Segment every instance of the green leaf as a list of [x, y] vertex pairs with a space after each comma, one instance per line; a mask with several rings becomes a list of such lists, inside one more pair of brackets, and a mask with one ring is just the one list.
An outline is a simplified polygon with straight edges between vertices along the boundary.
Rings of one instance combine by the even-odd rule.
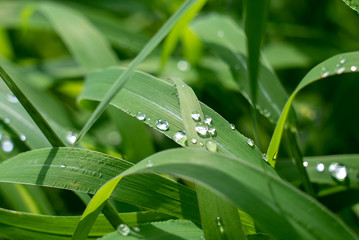
[[280, 119], [279, 119], [272, 137], [270, 144], [268, 148], [267, 153], [269, 159], [269, 163], [274, 167], [276, 160], [276, 156], [278, 152], [279, 147], [288, 114], [290, 108], [293, 100], [298, 92], [308, 85], [321, 79], [325, 79], [330, 76], [344, 73], [348, 73], [355, 72], [359, 71], [359, 52], [351, 52], [334, 56], [317, 65], [311, 70], [307, 74], [302, 80], [299, 84], [286, 103], [281, 115]]
[[152, 240], [169, 240], [167, 239], [176, 240], [196, 240], [201, 239], [203, 234], [201, 230], [195, 225], [191, 221], [175, 220], [170, 220], [165, 222], [160, 222], [149, 224], [141, 225], [135, 229], [139, 231], [136, 231], [132, 229], [128, 236], [124, 236], [119, 232], [115, 232], [101, 238], [103, 240], [118, 240], [122, 239], [135, 240], [141, 239]]
[[[146, 113], [146, 118], [143, 122], [152, 127], [168, 137], [172, 139], [177, 131], [184, 131], [184, 127], [180, 110], [178, 99], [176, 95], [177, 91], [175, 87], [167, 82], [144, 73], [136, 72], [128, 83], [125, 85], [123, 90], [112, 100], [111, 104], [116, 107], [135, 117], [138, 112]], [[232, 129], [229, 122], [224, 119], [217, 113], [205, 105], [200, 103], [203, 114], [212, 117], [213, 125], [216, 129], [216, 136], [212, 139], [218, 145], [218, 151], [236, 156], [258, 166], [262, 167], [263, 158], [261, 152], [254, 146], [252, 147], [248, 146], [248, 139], [237, 131]], [[83, 91], [79, 97], [80, 105], [87, 107], [92, 107], [97, 103], [93, 101], [100, 101], [117, 78], [123, 73], [124, 69], [120, 68], [112, 68], [107, 70], [90, 74], [88, 78]], [[169, 122], [169, 129], [166, 131], [159, 130], [156, 126], [156, 120], [163, 119]], [[272, 168], [266, 165], [265, 170], [276, 174]]]
[[162, 40], [179, 20], [198, 0], [187, 0], [167, 21], [155, 35], [151, 39], [131, 63], [127, 69], [118, 78], [113, 84], [113, 85], [106, 94], [104, 98], [97, 107], [86, 123], [83, 127], [76, 140], [74, 145], [81, 140], [81, 139], [87, 132], [103, 112], [111, 101], [123, 87], [125, 84], [133, 74], [136, 68], [153, 50]]
[[110, 45], [98, 30], [84, 17], [78, 12], [73, 9], [57, 3], [49, 2], [36, 3], [37, 10], [39, 11], [48, 19], [55, 30], [66, 44], [72, 55], [88, 72], [96, 69], [117, 65], [117, 59]]
[[[43, 149], [26, 152], [18, 155], [0, 164], [0, 182], [8, 182], [51, 187], [73, 190], [77, 192], [94, 193], [104, 184], [118, 174], [133, 165], [131, 163], [112, 156], [88, 150], [65, 148], [55, 148], [51, 149]], [[113, 199], [142, 207], [155, 210], [180, 218], [186, 218], [198, 223], [199, 219], [198, 209], [196, 204], [197, 200], [194, 191], [169, 179], [151, 174], [153, 175], [143, 175], [128, 179], [120, 184], [123, 188], [115, 190], [112, 196]], [[155, 190], [152, 186], [156, 186]]]
[[260, 228], [266, 232], [271, 234], [277, 239], [359, 239], [343, 222], [314, 199], [303, 193], [284, 181], [240, 159], [227, 156], [222, 154], [205, 151], [197, 149], [177, 149], [165, 151], [152, 155], [126, 171], [107, 182], [95, 195], [84, 212], [83, 218], [98, 210], [106, 199], [103, 194], [109, 195], [108, 191], [125, 176], [137, 173], [150, 172], [157, 172], [171, 174], [195, 181], [211, 190], [218, 195], [223, 197], [252, 216]]
[[[246, 45], [247, 39], [242, 29], [229, 17], [216, 14], [209, 14], [209, 15], [196, 19], [191, 26], [200, 39], [205, 42], [205, 44], [225, 61], [226, 61], [231, 68], [233, 78], [240, 89], [239, 90], [246, 99], [251, 103], [249, 83], [247, 69], [247, 50]], [[279, 80], [271, 70], [263, 56], [262, 60], [259, 66], [257, 106], [255, 106], [261, 114], [268, 118], [272, 123], [276, 123], [278, 120], [282, 110], [288, 97], [284, 89]], [[291, 112], [289, 119], [291, 123], [297, 121], [294, 112]], [[218, 79], [228, 86], [232, 86], [235, 84], [228, 85], [228, 78], [222, 79]], [[238, 91], [238, 87], [234, 87], [232, 89]]]
[[359, 1], [357, 0], [343, 0], [346, 4], [354, 10], [358, 12], [359, 14]]

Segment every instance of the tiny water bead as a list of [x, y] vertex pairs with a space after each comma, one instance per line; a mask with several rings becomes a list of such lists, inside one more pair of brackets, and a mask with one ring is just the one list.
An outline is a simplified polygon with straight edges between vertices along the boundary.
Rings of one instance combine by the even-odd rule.
[[146, 119], [146, 114], [141, 112], [137, 112], [136, 117], [138, 120], [143, 121]]
[[208, 127], [203, 125], [202, 123], [198, 123], [196, 127], [195, 128], [195, 129], [197, 133], [200, 137], [208, 137]]
[[340, 64], [344, 64], [346, 61], [346, 59], [342, 57], [340, 57], [340, 61], [339, 62]]
[[1, 144], [1, 147], [2, 151], [9, 153], [10, 152], [14, 149], [14, 144], [9, 138], [8, 140], [4, 140]]
[[255, 146], [254, 145], [254, 141], [252, 139], [248, 138], [247, 140], [247, 144], [251, 147]]
[[266, 109], [265, 110], [264, 108], [263, 115], [268, 118], [271, 117], [271, 113]]
[[193, 138], [192, 137], [191, 141], [194, 145], [195, 144], [197, 143], [197, 139]]
[[187, 137], [185, 132], [183, 131], [179, 131], [175, 133], [173, 138], [175, 142], [179, 143], [177, 144], [185, 145], [186, 140], [187, 142]]
[[186, 71], [190, 69], [190, 65], [187, 61], [183, 60], [180, 60], [179, 62], [178, 60], [177, 67], [180, 71]]
[[216, 218], [217, 226], [221, 226], [222, 225], [221, 218], [219, 217]]
[[130, 233], [130, 228], [125, 224], [120, 224], [117, 229], [117, 232], [124, 236], [128, 236]]
[[153, 166], [153, 163], [150, 159], [146, 165], [147, 168], [149, 168]]
[[321, 78], [325, 78], [329, 76], [330, 74], [330, 72], [328, 71], [326, 72], [324, 72], [321, 76]]
[[21, 141], [25, 142], [27, 138], [26, 137], [24, 134], [21, 134], [19, 137]]
[[10, 103], [18, 103], [19, 101], [15, 95], [11, 92], [9, 94], [8, 92], [7, 98]]
[[208, 116], [206, 116], [204, 121], [205, 123], [206, 124], [210, 126], [211, 124], [212, 126], [212, 118]]
[[192, 119], [197, 122], [201, 120], [200, 115], [201, 114], [197, 112], [193, 112], [191, 115]]
[[303, 161], [303, 165], [305, 168], [308, 167], [309, 163], [307, 161]]
[[235, 130], [235, 125], [234, 124], [230, 124], [230, 129]]
[[169, 124], [167, 120], [162, 119], [158, 119], [155, 123], [155, 126], [160, 130], [165, 131], [169, 130]]
[[333, 178], [339, 181], [343, 181], [347, 178], [348, 174], [348, 172], [346, 166], [342, 165], [338, 163], [333, 163], [329, 165], [328, 169], [330, 173]]
[[213, 127], [208, 129], [208, 133], [212, 136], [216, 136], [216, 129]]
[[211, 140], [207, 140], [205, 143], [205, 146], [207, 150], [213, 152], [217, 152], [218, 148], [216, 143], [215, 142]]
[[66, 137], [67, 141], [71, 144], [73, 144], [76, 140], [77, 136], [78, 135], [72, 132], [73, 131], [68, 131]]
[[341, 74], [345, 71], [345, 67], [343, 67], [339, 68], [336, 72], [337, 74]]
[[325, 165], [322, 163], [317, 163], [316, 167], [316, 171], [321, 173], [324, 172], [325, 168]]
[[350, 70], [353, 72], [357, 71], [358, 68], [355, 66], [351, 66]]
[[262, 157], [265, 161], [268, 161], [268, 155], [267, 154], [263, 154]]
[[132, 227], [132, 229], [136, 232], [140, 232], [141, 231], [140, 227], [136, 226]]
[[66, 168], [66, 165], [65, 164], [61, 164], [60, 167], [62, 168]]

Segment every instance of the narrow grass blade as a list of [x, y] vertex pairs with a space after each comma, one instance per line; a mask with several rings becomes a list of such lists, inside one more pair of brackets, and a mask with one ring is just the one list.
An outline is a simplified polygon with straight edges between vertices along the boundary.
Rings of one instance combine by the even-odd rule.
[[359, 14], [359, 1], [357, 0], [343, 0], [346, 4], [354, 10], [358, 12]]
[[20, 102], [36, 124], [47, 139], [52, 146], [54, 147], [58, 147], [65, 146], [65, 145], [62, 140], [58, 136], [38, 110], [35, 107], [24, 94], [22, 91], [5, 71], [0, 65], [0, 76], [13, 93], [17, 98], [19, 102]]
[[103, 112], [111, 101], [122, 88], [132, 75], [137, 66], [145, 59], [162, 40], [179, 20], [198, 0], [187, 0], [170, 18], [152, 38], [141, 51], [131, 63], [129, 66], [116, 81], [111, 88], [106, 94], [104, 98], [97, 107], [89, 119], [83, 127], [76, 140], [74, 144], [75, 146], [87, 132]]
[[[209, 191], [202, 186], [196, 185], [197, 194], [201, 218], [202, 230], [203, 228], [205, 238], [209, 240], [222, 239], [244, 239], [246, 238], [243, 231], [241, 221], [237, 209], [230, 203]], [[181, 112], [184, 124], [187, 141], [189, 147], [206, 148], [208, 151], [217, 152], [217, 145], [212, 139], [212, 135], [215, 135], [216, 130], [209, 121], [208, 117], [204, 116], [201, 107], [195, 94], [192, 89], [180, 80], [175, 79], [174, 81], [178, 90]]]
[[359, 52], [351, 52], [334, 56], [317, 65], [304, 77], [290, 97], [285, 105], [280, 118], [277, 124], [267, 151], [268, 158], [269, 163], [273, 166], [275, 165], [277, 155], [280, 143], [288, 114], [289, 110], [294, 99], [297, 93], [301, 90], [308, 85], [321, 79], [325, 79], [330, 76], [345, 73], [359, 72]]

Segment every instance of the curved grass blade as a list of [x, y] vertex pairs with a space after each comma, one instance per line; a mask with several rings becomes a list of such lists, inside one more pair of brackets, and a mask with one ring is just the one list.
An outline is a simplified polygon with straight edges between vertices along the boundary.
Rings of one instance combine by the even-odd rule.
[[[196, 185], [197, 196], [201, 218], [202, 229], [203, 229], [205, 238], [209, 240], [214, 239], [246, 239], [243, 231], [240, 217], [237, 208], [230, 203], [221, 198], [199, 185]], [[189, 148], [190, 147], [206, 148], [208, 151], [217, 152], [217, 145], [213, 142], [212, 137], [215, 133], [215, 128], [210, 128], [211, 123], [207, 121], [202, 111], [201, 107], [195, 94], [192, 89], [180, 80], [175, 79], [174, 82], [178, 90], [181, 113], [183, 120]], [[202, 131], [197, 130], [198, 127], [203, 127]], [[222, 227], [217, 227], [222, 224]], [[214, 221], [215, 218], [218, 221]]]
[[170, 18], [152, 38], [130, 64], [128, 68], [121, 74], [106, 94], [104, 98], [97, 107], [86, 123], [83, 127], [76, 140], [74, 146], [78, 143], [104, 111], [108, 105], [111, 101], [123, 87], [128, 80], [132, 75], [137, 66], [147, 57], [168, 33], [175, 24], [198, 0], [187, 0]]
[[84, 222], [99, 210], [104, 201], [106, 201], [116, 184], [124, 177], [135, 173], [156, 172], [171, 174], [195, 181], [231, 202], [238, 207], [249, 213], [255, 220], [259, 227], [266, 232], [271, 234], [277, 239], [358, 239], [354, 232], [349, 229], [342, 221], [315, 200], [279, 178], [265, 172], [261, 169], [249, 164], [241, 159], [230, 157], [219, 153], [215, 153], [191, 148], [193, 149], [177, 149], [165, 151], [152, 155], [126, 171], [107, 182], [95, 195], [85, 210], [81, 221]]
[[359, 1], [357, 0], [343, 0], [346, 4], [354, 10], [358, 12], [359, 14]]
[[[93, 194], [104, 184], [119, 173], [132, 166], [133, 164], [124, 160], [108, 155], [88, 150], [81, 149], [61, 148], [54, 148], [50, 149], [42, 149], [25, 152], [5, 161], [0, 164], [0, 182], [8, 182], [52, 187]], [[182, 185], [176, 183], [166, 178], [155, 175], [145, 175], [129, 178], [121, 183], [121, 189], [116, 189], [112, 197], [116, 200], [165, 213], [175, 217], [189, 219], [199, 224], [199, 219], [198, 208], [196, 204], [197, 199], [194, 191]]]
[[[226, 85], [236, 91], [240, 91], [243, 96], [251, 103], [249, 81], [248, 79], [247, 52], [246, 44], [247, 40], [243, 31], [230, 17], [216, 14], [211, 14], [197, 19], [190, 26], [198, 36], [213, 52], [221, 57], [231, 68], [232, 75], [236, 84], [229, 84], [227, 78], [219, 79]], [[266, 62], [262, 54], [262, 61], [260, 62], [259, 69], [257, 105], [255, 106], [262, 115], [269, 119], [273, 123], [277, 123], [288, 96], [280, 82]], [[295, 123], [296, 119], [294, 112], [292, 110], [289, 116], [289, 123]]]
[[317, 65], [311, 70], [307, 74], [302, 80], [297, 87], [288, 100], [283, 109], [280, 119], [279, 119], [272, 137], [270, 144], [268, 148], [267, 153], [269, 160], [268, 160], [271, 165], [274, 166], [276, 162], [276, 157], [285, 125], [289, 110], [294, 99], [297, 93], [302, 89], [308, 85], [321, 79], [324, 79], [330, 76], [344, 73], [359, 72], [359, 52], [351, 52], [334, 56]]
[[39, 11], [48, 19], [55, 30], [63, 40], [76, 60], [88, 71], [92, 71], [96, 69], [117, 65], [118, 61], [110, 45], [98, 30], [84, 17], [78, 12], [61, 4], [50, 2], [40, 2], [35, 5], [38, 11]]
[[[172, 139], [177, 132], [185, 130], [184, 129], [176, 88], [169, 83], [144, 73], [136, 72], [129, 82], [125, 85], [123, 90], [111, 101], [112, 105], [124, 111], [135, 118], [138, 112], [146, 113], [146, 118], [142, 121], [148, 125], [159, 131], [163, 134]], [[249, 140], [244, 136], [234, 129], [230, 128], [230, 123], [224, 119], [217, 113], [205, 105], [200, 103], [203, 114], [212, 118], [213, 125], [216, 129], [216, 136], [212, 139], [217, 145], [218, 151], [236, 156], [258, 166], [262, 167], [263, 156], [257, 147], [248, 145]], [[95, 106], [96, 102], [101, 100], [113, 83], [125, 70], [121, 68], [112, 68], [107, 70], [90, 74], [88, 78], [83, 91], [79, 97], [80, 105], [90, 108]], [[170, 127], [165, 131], [156, 127], [156, 120], [161, 119], [166, 120]], [[273, 174], [277, 173], [269, 166], [265, 164], [265, 169]], [[180, 145], [185, 146], [184, 143], [179, 142]]]

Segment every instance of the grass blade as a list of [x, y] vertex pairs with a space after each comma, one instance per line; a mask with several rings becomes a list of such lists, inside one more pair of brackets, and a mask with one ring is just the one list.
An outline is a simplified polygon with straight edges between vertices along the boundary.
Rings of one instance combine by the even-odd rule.
[[345, 73], [357, 72], [359, 69], [359, 52], [351, 52], [334, 56], [317, 65], [304, 77], [290, 97], [285, 105], [280, 118], [277, 124], [267, 151], [268, 161], [273, 167], [276, 162], [276, 158], [286, 121], [291, 105], [297, 93], [301, 90], [306, 86], [321, 79], [325, 79], [330, 76]]
[[111, 88], [107, 93], [104, 98], [97, 107], [89, 119], [83, 127], [76, 140], [74, 146], [78, 143], [91, 127], [94, 123], [104, 111], [110, 102], [121, 89], [131, 76], [136, 68], [152, 51], [162, 40], [179, 20], [198, 0], [187, 0], [170, 18], [161, 28], [151, 39], [131, 63], [129, 66], [116, 81]]
[[359, 14], [359, 1], [357, 0], [343, 0], [346, 4], [354, 10], [358, 12]]

